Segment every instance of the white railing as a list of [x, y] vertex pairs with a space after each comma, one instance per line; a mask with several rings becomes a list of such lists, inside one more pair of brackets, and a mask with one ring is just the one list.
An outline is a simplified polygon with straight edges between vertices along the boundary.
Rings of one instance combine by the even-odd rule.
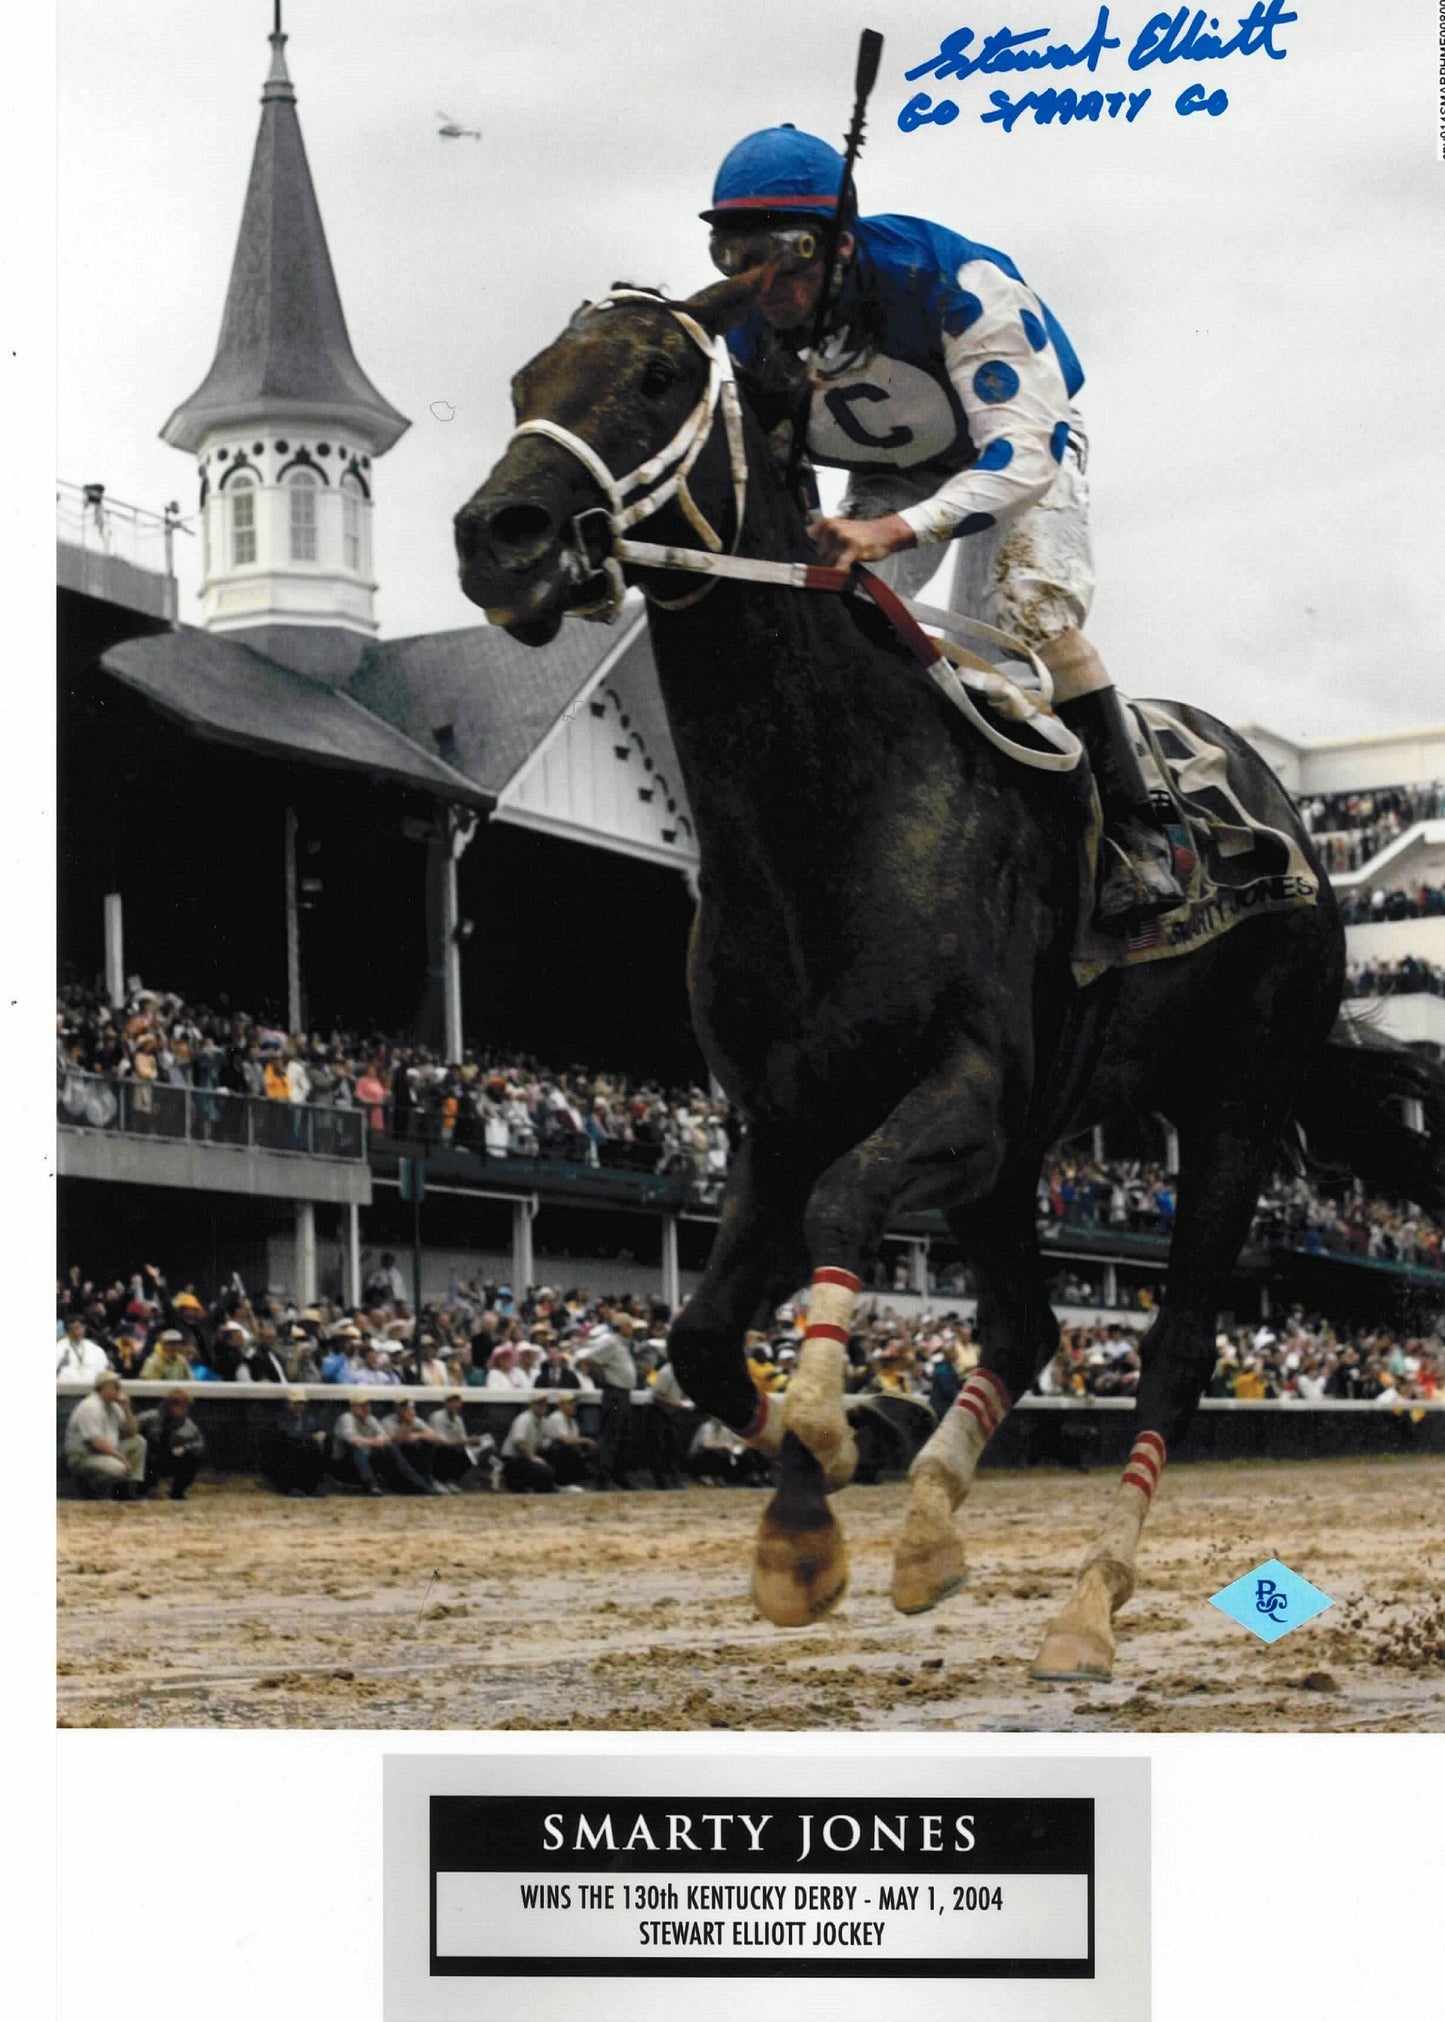
[[[313, 1382], [291, 1384], [201, 1381], [182, 1382], [196, 1401], [217, 1400], [247, 1402], [284, 1400], [293, 1390], [303, 1390], [308, 1401], [346, 1403], [364, 1390], [377, 1405], [404, 1400], [437, 1404], [459, 1389], [465, 1406], [525, 1409], [530, 1395], [572, 1396], [582, 1403], [599, 1402], [602, 1394], [598, 1389], [505, 1391], [465, 1385], [434, 1386]], [[1201, 1398], [1198, 1409], [1205, 1412], [1257, 1414], [1282, 1413], [1292, 1418], [1310, 1414], [1338, 1414], [1372, 1416], [1445, 1412], [1445, 1397], [1430, 1399], [1367, 1400], [1278, 1398], [1270, 1399]], [[1013, 1410], [1065, 1412], [1133, 1411], [1136, 1400], [1132, 1395], [1104, 1397], [1030, 1394], [1020, 1397]], [[162, 1399], [176, 1386], [173, 1382], [123, 1378], [126, 1395], [134, 1400]], [[57, 1396], [80, 1398], [94, 1387], [94, 1379], [63, 1378], [56, 1381]], [[844, 1403], [894, 1395], [901, 1393], [849, 1393]], [[651, 1404], [651, 1392], [640, 1388], [631, 1394], [634, 1405]], [[926, 1403], [926, 1398], [912, 1392], [910, 1401]]]

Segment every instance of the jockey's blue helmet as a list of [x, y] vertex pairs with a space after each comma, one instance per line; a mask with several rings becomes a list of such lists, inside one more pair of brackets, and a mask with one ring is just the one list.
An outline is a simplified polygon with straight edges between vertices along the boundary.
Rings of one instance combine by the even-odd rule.
[[711, 208], [699, 214], [716, 228], [725, 228], [734, 220], [741, 226], [764, 217], [830, 219], [836, 212], [844, 168], [843, 156], [825, 141], [786, 124], [752, 133], [734, 146], [726, 156], [715, 179]]

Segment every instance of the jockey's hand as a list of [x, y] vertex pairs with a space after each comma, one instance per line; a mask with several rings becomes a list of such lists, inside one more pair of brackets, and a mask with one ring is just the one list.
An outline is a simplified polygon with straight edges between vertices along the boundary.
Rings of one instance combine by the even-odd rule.
[[861, 520], [822, 517], [812, 522], [807, 531], [826, 564], [847, 567], [879, 560], [915, 544], [915, 536], [907, 521], [898, 513], [877, 519]]

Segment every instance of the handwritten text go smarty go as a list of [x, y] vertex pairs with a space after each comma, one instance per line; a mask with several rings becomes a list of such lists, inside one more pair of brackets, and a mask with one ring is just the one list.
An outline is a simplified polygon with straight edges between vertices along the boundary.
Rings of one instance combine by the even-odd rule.
[[[910, 83], [928, 76], [938, 82], [1027, 71], [1085, 69], [1094, 77], [1107, 52], [1123, 49], [1123, 37], [1110, 33], [1110, 6], [1101, 4], [1092, 33], [1078, 45], [1052, 40], [1049, 27], [1017, 30], [1004, 26], [980, 38], [972, 26], [963, 26], [944, 37], [936, 54], [903, 73]], [[1178, 62], [1200, 63], [1261, 54], [1273, 61], [1283, 61], [1289, 52], [1276, 42], [1277, 31], [1299, 18], [1282, 0], [1257, 0], [1230, 35], [1221, 34], [1219, 17], [1187, 6], [1150, 16], [1136, 35], [1124, 60], [1132, 73]], [[1131, 125], [1152, 96], [1150, 88], [1136, 91], [1048, 87], [1016, 96], [1002, 88], [989, 92], [990, 109], [979, 114], [980, 123], [997, 123], [1008, 133], [1026, 112], [1040, 125], [1122, 119]], [[960, 111], [957, 100], [918, 90], [898, 113], [898, 126], [905, 132], [953, 123]], [[1228, 93], [1194, 82], [1175, 98], [1175, 111], [1184, 116], [1202, 112], [1215, 119], [1229, 107]]]

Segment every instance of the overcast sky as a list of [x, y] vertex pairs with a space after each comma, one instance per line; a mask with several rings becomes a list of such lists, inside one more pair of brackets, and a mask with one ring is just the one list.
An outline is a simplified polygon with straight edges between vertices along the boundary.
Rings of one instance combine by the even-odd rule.
[[[1111, 5], [1108, 31], [1122, 39], [1097, 70], [904, 82], [953, 29], [1048, 28], [1048, 41], [1084, 42], [1099, 15], [1095, 0], [926, 1], [718, 0], [603, 6], [592, 0], [285, 0], [288, 56], [319, 201], [358, 360], [413, 427], [379, 467], [375, 527], [382, 627], [391, 636], [477, 622], [455, 583], [448, 523], [505, 444], [510, 372], [554, 335], [577, 302], [621, 277], [687, 291], [710, 279], [701, 210], [719, 158], [744, 132], [788, 118], [840, 142], [850, 111], [857, 32], [871, 24], [887, 37], [859, 176], [864, 210], [916, 211], [1007, 251], [1065, 324], [1084, 363], [1099, 591], [1089, 628], [1123, 687], [1172, 695], [1303, 738], [1378, 730], [1445, 719], [1445, 550], [1440, 445], [1445, 436], [1445, 166], [1436, 158], [1431, 0], [1295, 0], [1268, 53], [1128, 67], [1150, 0]], [[156, 434], [213, 356], [259, 114], [272, 0], [59, 0], [59, 475], [149, 507], [196, 503], [194, 468]], [[1132, 122], [981, 124], [991, 93], [1053, 83], [1152, 94]], [[903, 132], [897, 114], [920, 88], [957, 101], [957, 119]], [[1226, 111], [1181, 116], [1175, 100], [1193, 83], [1228, 95]], [[182, 617], [196, 618], [194, 543], [185, 543]], [[482, 130], [482, 141], [438, 138], [438, 111]], [[1221, 33], [1232, 34], [1246, 0], [1228, 0]]]

